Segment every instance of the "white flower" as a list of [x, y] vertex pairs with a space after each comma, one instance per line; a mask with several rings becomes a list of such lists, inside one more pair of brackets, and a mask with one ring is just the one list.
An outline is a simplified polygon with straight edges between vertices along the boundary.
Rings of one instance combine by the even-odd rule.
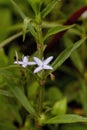
[[38, 66], [34, 71], [34, 73], [36, 73], [40, 71], [45, 69], [46, 70], [52, 70], [53, 69], [52, 66], [48, 65], [53, 58], [53, 56], [48, 57], [46, 60], [40, 60], [39, 58], [35, 57], [34, 56], [34, 60]]
[[22, 67], [25, 67], [29, 65], [35, 65], [37, 63], [33, 62], [28, 62], [28, 56], [24, 56], [22, 59], [22, 61], [16, 61], [13, 63], [22, 65]]

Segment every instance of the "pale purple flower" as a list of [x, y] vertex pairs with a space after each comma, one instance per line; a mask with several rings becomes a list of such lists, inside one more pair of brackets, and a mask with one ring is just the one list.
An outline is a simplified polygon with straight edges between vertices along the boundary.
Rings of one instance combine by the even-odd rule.
[[37, 73], [42, 70], [52, 70], [53, 69], [52, 66], [49, 65], [49, 64], [53, 58], [53, 56], [48, 57], [46, 60], [40, 60], [39, 58], [35, 57], [34, 56], [34, 60], [38, 66], [34, 71], [34, 73]]
[[33, 62], [28, 62], [28, 56], [24, 56], [22, 59], [22, 61], [16, 61], [13, 63], [22, 65], [22, 67], [27, 67], [29, 65], [35, 65], [37, 63]]

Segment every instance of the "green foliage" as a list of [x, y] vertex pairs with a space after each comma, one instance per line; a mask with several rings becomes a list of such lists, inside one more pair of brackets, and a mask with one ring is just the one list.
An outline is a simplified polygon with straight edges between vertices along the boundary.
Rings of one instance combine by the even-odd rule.
[[53, 124], [62, 123], [60, 124], [65, 123], [69, 123], [82, 122], [87, 122], [87, 118], [80, 116], [72, 114], [64, 114], [66, 115], [62, 115], [51, 118], [45, 121], [44, 123], [49, 124]]
[[68, 58], [69, 58], [69, 57], [73, 51], [81, 45], [86, 39], [87, 38], [85, 38], [81, 40], [76, 42], [74, 45], [72, 45], [64, 50], [56, 59], [52, 64], [52, 66], [54, 67], [54, 71], [55, 70], [62, 65], [64, 61]]
[[22, 35], [22, 32], [21, 32], [19, 33], [18, 33], [14, 35], [9, 38], [8, 38], [5, 40], [1, 42], [0, 47], [1, 48], [8, 44], [8, 43], [12, 41], [16, 38]]
[[[76, 22], [71, 25], [73, 19], [67, 20], [70, 15], [74, 13], [78, 9], [87, 4], [86, 0], [75, 0], [67, 2], [67, 0], [62, 1], [58, 0], [21, 0], [20, 1], [14, 0], [0, 0], [0, 62], [0, 107], [1, 105], [0, 114], [0, 130], [35, 130], [40, 128], [44, 130], [44, 124], [50, 130], [62, 129], [67, 130], [78, 129], [83, 130], [87, 129], [87, 124], [86, 126], [87, 118], [87, 57], [87, 48], [86, 44], [87, 40], [87, 18], [83, 19], [80, 15]], [[52, 39], [56, 34], [64, 32], [64, 36], [59, 37], [59, 40], [57, 46], [54, 39], [53, 47], [56, 51], [46, 52], [44, 55], [44, 51], [49, 44], [51, 48], [50, 44]], [[24, 68], [20, 65], [26, 64], [26, 62], [22, 61], [24, 55], [29, 56], [28, 58], [29, 62], [27, 63], [34, 61], [34, 57], [39, 57], [42, 63], [38, 60], [38, 63], [32, 66], [28, 64], [28, 66]], [[44, 58], [50, 55], [54, 57], [50, 62], [45, 60], [46, 63], [45, 70], [43, 69], [45, 63], [43, 63]], [[34, 74], [36, 67], [42, 68], [42, 70]], [[47, 67], [49, 68], [52, 64], [53, 69], [48, 71]], [[18, 65], [14, 64], [15, 59], [18, 63]], [[65, 24], [62, 23], [67, 23], [67, 21], [71, 23]], [[74, 122], [76, 124], [70, 124]], [[14, 125], [17, 123], [19, 125]], [[84, 122], [81, 124], [79, 123]]]
[[13, 85], [13, 84], [10, 80], [9, 82], [9, 87], [11, 91], [14, 95], [20, 102], [25, 108], [30, 114], [31, 112], [31, 115], [36, 116], [34, 108], [33, 108], [27, 99], [23, 92], [19, 87], [14, 87], [16, 86], [12, 87]]
[[61, 115], [66, 113], [67, 107], [67, 99], [65, 98], [63, 99], [62, 99], [59, 101], [55, 102], [55, 103], [52, 109], [52, 114], [55, 115]]
[[11, 0], [11, 1], [13, 4], [17, 9], [17, 11], [18, 11], [20, 15], [23, 19], [27, 17], [25, 15], [19, 6], [13, 1], [15, 0]]
[[54, 8], [58, 1], [59, 0], [55, 0], [51, 1], [48, 5], [42, 12], [42, 16], [43, 18], [47, 16]]
[[59, 25], [61, 26], [57, 26], [53, 28], [49, 29], [44, 39], [45, 40], [50, 36], [51, 36], [62, 31], [64, 31], [73, 27], [73, 25], [71, 26], [65, 26]]
[[[73, 63], [80, 72], [83, 72], [84, 66], [81, 60], [80, 53], [79, 55], [78, 51], [75, 50], [71, 55], [70, 57], [73, 62]], [[65, 37], [65, 43], [66, 45], [64, 46], [68, 47], [74, 44], [72, 42], [71, 40], [68, 39], [70, 38], [66, 39]]]

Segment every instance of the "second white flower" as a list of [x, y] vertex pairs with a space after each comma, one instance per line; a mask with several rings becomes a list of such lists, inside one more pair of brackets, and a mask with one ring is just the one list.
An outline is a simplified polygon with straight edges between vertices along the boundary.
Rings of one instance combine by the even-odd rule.
[[34, 71], [34, 73], [37, 73], [42, 70], [52, 70], [54, 68], [48, 64], [52, 61], [53, 57], [54, 56], [51, 56], [49, 57], [48, 58], [44, 60], [40, 60], [39, 58], [35, 57], [34, 56], [34, 60], [38, 66]]

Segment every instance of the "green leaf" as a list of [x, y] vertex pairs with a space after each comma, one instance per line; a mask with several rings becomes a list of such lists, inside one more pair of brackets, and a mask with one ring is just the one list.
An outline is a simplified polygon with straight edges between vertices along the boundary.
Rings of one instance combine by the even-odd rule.
[[73, 27], [75, 25], [67, 26], [60, 25], [55, 27], [54, 27], [48, 30], [48, 31], [45, 37], [44, 38], [45, 41], [49, 36], [53, 35], [62, 31], [64, 31]]
[[52, 64], [53, 68], [54, 68], [53, 71], [54, 71], [63, 64], [66, 59], [70, 57], [71, 53], [81, 45], [86, 39], [86, 37], [78, 41], [73, 45], [72, 45], [64, 50], [64, 51], [60, 53], [60, 54], [55, 60]]
[[38, 11], [37, 5], [37, 2], [40, 2], [36, 0], [28, 0], [28, 1], [32, 8], [36, 15]]
[[37, 39], [37, 34], [34, 28], [31, 23], [31, 21], [28, 25], [28, 29], [34, 37], [35, 38]]
[[51, 28], [59, 26], [60, 26], [62, 25], [56, 22], [48, 21], [42, 21], [42, 27], [45, 28]]
[[22, 18], [25, 19], [26, 17], [26, 16], [19, 6], [16, 4], [14, 0], [11, 0], [12, 3], [16, 8]]
[[87, 122], [87, 118], [86, 117], [78, 116], [80, 115], [70, 114], [63, 114], [65, 115], [56, 116], [52, 118], [45, 120], [44, 124], [55, 124], [66, 123], [70, 123], [83, 122]]
[[1, 31], [0, 29], [0, 34], [9, 33], [13, 33], [11, 32], [17, 31], [21, 29], [22, 29], [22, 23], [17, 24], [6, 27], [3, 31], [3, 26]]
[[[71, 55], [70, 57], [73, 62], [73, 63], [77, 69], [81, 72], [83, 72], [84, 68], [84, 66], [79, 53], [77, 53], [79, 52], [75, 50]], [[66, 47], [68, 47], [74, 44], [72, 42], [69, 38], [64, 37], [64, 42]]]
[[28, 28], [29, 20], [28, 18], [25, 18], [23, 24], [23, 42], [25, 39], [26, 33]]
[[27, 18], [24, 19], [23, 28], [23, 42], [25, 40], [25, 36], [27, 32], [27, 28], [28, 30], [34, 37], [35, 38], [37, 39], [37, 34], [33, 26], [32, 27], [31, 19]]
[[44, 18], [52, 11], [56, 4], [57, 4], [58, 0], [52, 0], [48, 5], [42, 12], [42, 17]]
[[15, 39], [22, 35], [22, 32], [18, 32], [20, 33], [15, 34], [12, 36], [8, 38], [0, 43], [0, 48], [1, 48], [8, 44]]
[[[14, 84], [14, 79], [13, 77], [12, 79], [13, 75], [11, 72], [5, 70], [1, 69], [0, 68], [0, 72], [3, 77], [4, 75], [4, 77], [6, 80], [8, 84], [9, 89], [13, 94], [19, 101], [24, 107], [32, 116], [36, 116], [36, 114], [35, 110], [29, 102], [26, 96], [20, 87], [16, 87], [15, 82]], [[8, 73], [8, 72], [9, 72], [9, 76]]]
[[[14, 94], [14, 95], [30, 114], [32, 114], [33, 116], [36, 116], [36, 113], [34, 109], [29, 102], [27, 98], [21, 89], [22, 88], [16, 87], [13, 85], [13, 83], [10, 84], [9, 87], [12, 93]], [[12, 85], [11, 84], [12, 84]], [[14, 86], [14, 87], [13, 86]]]
[[32, 8], [34, 13], [35, 13], [35, 17], [37, 14], [40, 14], [41, 4], [42, 6], [43, 0], [27, 0]]
[[67, 107], [67, 101], [66, 97], [58, 101], [53, 105], [52, 110], [52, 114], [55, 115], [61, 115], [66, 113]]

